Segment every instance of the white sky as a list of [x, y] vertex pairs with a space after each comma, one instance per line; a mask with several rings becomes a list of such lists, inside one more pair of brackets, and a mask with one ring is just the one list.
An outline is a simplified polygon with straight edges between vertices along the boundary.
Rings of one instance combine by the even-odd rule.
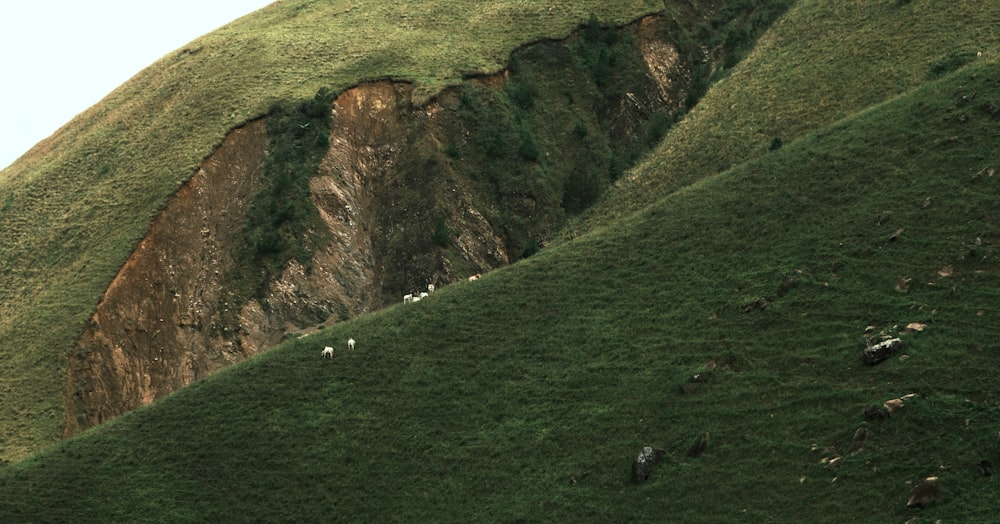
[[29, 149], [153, 62], [200, 36], [267, 5], [275, 0], [3, 0], [0, 4], [0, 170], [9, 165]]

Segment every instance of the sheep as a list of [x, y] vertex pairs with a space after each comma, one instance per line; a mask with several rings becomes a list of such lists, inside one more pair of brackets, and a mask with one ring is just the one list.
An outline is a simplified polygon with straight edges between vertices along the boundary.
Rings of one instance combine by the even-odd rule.
[[429, 284], [428, 287], [428, 293], [432, 295], [435, 290], [435, 288], [434, 284]]
[[420, 301], [422, 297], [417, 296], [412, 298], [412, 302], [415, 303]]
[[422, 298], [426, 298], [430, 295], [426, 292], [422, 292], [419, 294], [419, 298], [424, 299]]
[[886, 401], [883, 405], [889, 415], [891, 415], [899, 411], [904, 407], [904, 403], [901, 399], [897, 398]]
[[468, 281], [475, 281], [479, 279], [481, 275], [478, 273], [468, 277]]
[[412, 302], [414, 298], [413, 295], [414, 294], [407, 294], [403, 296], [403, 303], [408, 303]]
[[355, 349], [355, 345], [356, 341], [352, 338], [349, 338], [348, 342], [347, 340], [348, 348], [348, 349], [352, 351]]
[[322, 350], [321, 355], [322, 358], [328, 358], [333, 359], [333, 355], [334, 349], [331, 347], [327, 346]]

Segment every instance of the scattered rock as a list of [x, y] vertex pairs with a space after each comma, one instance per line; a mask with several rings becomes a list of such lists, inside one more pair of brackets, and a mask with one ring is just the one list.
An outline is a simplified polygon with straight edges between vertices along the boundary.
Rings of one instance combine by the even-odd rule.
[[852, 440], [851, 453], [856, 453], [862, 450], [867, 439], [868, 435], [868, 429], [864, 426], [860, 426], [856, 431]]
[[909, 277], [904, 277], [898, 277], [895, 285], [895, 289], [900, 292], [907, 292], [908, 290], [909, 283], [912, 279]]
[[708, 441], [708, 433], [700, 435], [689, 449], [686, 456], [693, 458], [700, 456], [704, 452], [707, 447]]
[[642, 450], [632, 465], [632, 481], [638, 483], [646, 481], [650, 479], [654, 468], [665, 454], [665, 450], [661, 448], [654, 448], [646, 445]]
[[926, 507], [932, 501], [941, 502], [941, 488], [937, 477], [927, 477], [921, 481], [911, 489], [907, 507], [914, 508], [921, 508]]
[[874, 365], [888, 359], [903, 348], [903, 343], [901, 339], [897, 338], [892, 338], [876, 344], [867, 346], [863, 351], [863, 357], [865, 362], [870, 365]]
[[879, 420], [883, 420], [888, 417], [889, 414], [887, 410], [881, 407], [873, 405], [871, 405], [864, 408], [864, 416], [866, 420], [874, 421]]
[[895, 232], [891, 235], [889, 236], [888, 240], [891, 242], [898, 240], [904, 231], [904, 230], [905, 229], [901, 228]]
[[748, 313], [756, 311], [763, 311], [767, 308], [769, 304], [767, 299], [763, 297], [758, 297], [749, 303], [743, 306], [741, 310], [745, 313]]

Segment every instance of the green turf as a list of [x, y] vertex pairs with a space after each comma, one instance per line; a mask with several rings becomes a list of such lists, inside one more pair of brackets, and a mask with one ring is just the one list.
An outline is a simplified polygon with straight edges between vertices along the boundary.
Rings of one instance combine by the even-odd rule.
[[[420, 304], [395, 306], [276, 349], [0, 471], [0, 520], [189, 521], [470, 521], [883, 522], [909, 519], [987, 522], [1000, 500], [992, 480], [975, 467], [982, 458], [998, 461], [995, 419], [999, 411], [995, 327], [1000, 308], [999, 176], [988, 168], [998, 166], [1000, 64], [983, 59], [918, 89], [803, 136], [756, 160], [695, 183], [615, 223], [472, 282], [447, 286]], [[880, 332], [902, 336], [905, 356], [867, 367], [860, 354], [865, 335]], [[644, 445], [662, 446], [668, 453], [651, 481], [637, 486], [629, 481], [629, 463]], [[905, 508], [910, 484], [929, 474], [941, 477], [943, 501], [923, 510]], [[863, 407], [914, 392], [903, 411], [882, 422], [864, 422]], [[717, 366], [701, 389], [682, 395], [678, 387], [712, 360]], [[863, 451], [850, 455], [851, 436], [864, 424], [871, 434]], [[688, 458], [685, 451], [706, 432], [710, 442], [702, 457]], [[339, 348], [333, 362], [320, 359], [319, 349], [328, 344]], [[910, 322], [927, 324], [923, 332], [899, 333]], [[844, 457], [834, 472], [821, 463], [836, 455]], [[348, 336], [359, 341], [353, 354], [345, 350]]]

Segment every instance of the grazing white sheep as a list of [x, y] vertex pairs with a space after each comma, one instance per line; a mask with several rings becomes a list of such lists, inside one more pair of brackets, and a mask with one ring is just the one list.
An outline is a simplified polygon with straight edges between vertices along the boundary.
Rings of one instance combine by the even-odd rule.
[[349, 338], [348, 343], [347, 341], [348, 347], [348, 349], [353, 351], [355, 348], [355, 341], [353, 338]]
[[468, 281], [474, 281], [479, 279], [481, 275], [477, 273], [469, 277], [468, 276]]
[[417, 296], [412, 298], [412, 302], [418, 302], [420, 301], [422, 297]]
[[321, 353], [321, 357], [325, 358], [329, 357], [331, 360], [333, 357], [334, 348], [328, 346], [323, 349]]
[[434, 284], [429, 284], [428, 287], [428, 293], [431, 294], [435, 291], [435, 287]]
[[896, 399], [887, 400], [883, 405], [887, 411], [890, 416], [904, 408], [904, 401], [898, 398]]
[[419, 298], [423, 299], [429, 296], [428, 293], [424, 292], [422, 292], [419, 294]]
[[403, 303], [409, 303], [413, 301], [413, 294], [407, 294], [403, 296]]

